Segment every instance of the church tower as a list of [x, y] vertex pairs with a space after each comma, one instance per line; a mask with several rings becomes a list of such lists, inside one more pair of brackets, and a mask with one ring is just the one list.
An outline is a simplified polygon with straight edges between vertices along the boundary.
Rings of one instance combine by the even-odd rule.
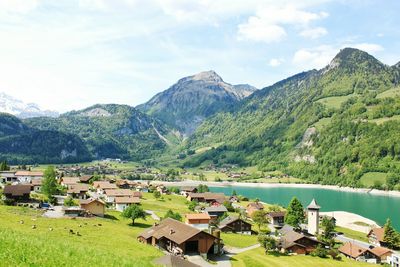
[[315, 200], [316, 199], [313, 199], [307, 208], [308, 214], [308, 233], [313, 235], [317, 235], [319, 232], [319, 212], [320, 206], [318, 206]]

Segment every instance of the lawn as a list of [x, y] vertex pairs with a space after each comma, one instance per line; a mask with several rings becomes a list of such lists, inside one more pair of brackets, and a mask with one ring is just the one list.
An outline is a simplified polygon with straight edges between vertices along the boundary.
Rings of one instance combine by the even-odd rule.
[[273, 267], [289, 267], [293, 266], [300, 267], [322, 266], [327, 267], [334, 267], [338, 266], [343, 267], [348, 267], [371, 266], [368, 264], [355, 261], [347, 259], [343, 256], [341, 261], [332, 260], [331, 258], [323, 259], [316, 257], [298, 255], [300, 256], [283, 256], [265, 255], [263, 248], [257, 248], [234, 256], [231, 260], [232, 266], [237, 267], [260, 267], [264, 266]]
[[400, 96], [400, 87], [398, 87], [390, 89], [378, 94], [376, 98], [381, 98], [396, 97]]
[[159, 216], [164, 216], [165, 212], [170, 209], [175, 212], [179, 212], [183, 216], [187, 213], [191, 212], [187, 206], [188, 201], [183, 196], [175, 195], [163, 195], [161, 199], [155, 199], [152, 193], [144, 193], [141, 202], [143, 209], [147, 210], [151, 210], [155, 212]]
[[[149, 217], [146, 221], [138, 220], [134, 227], [130, 226], [130, 220], [124, 219], [116, 212], [109, 212], [109, 218], [77, 219], [52, 219], [41, 217], [41, 213], [25, 208], [16, 207], [0, 206], [0, 250], [1, 266], [154, 266], [151, 261], [163, 254], [153, 247], [139, 243], [136, 239], [138, 234], [152, 225], [153, 221]], [[32, 229], [32, 225], [36, 225], [36, 229]], [[71, 235], [70, 228], [75, 233]], [[20, 223], [21, 219], [24, 223]]]
[[368, 239], [365, 233], [357, 231], [352, 230], [347, 228], [339, 227], [341, 226], [336, 226], [335, 230], [338, 232], [343, 232], [346, 237], [358, 240], [365, 242], [368, 242]]
[[352, 97], [357, 96], [354, 94], [349, 94], [351, 95], [341, 96], [335, 96], [323, 98], [316, 101], [325, 105], [329, 108], [333, 108], [338, 109], [340, 108], [342, 103], [343, 103]]
[[258, 243], [257, 239], [257, 235], [247, 235], [231, 233], [221, 233], [221, 237], [223, 240], [225, 245], [227, 246], [241, 248], [248, 247], [254, 245]]
[[373, 186], [375, 181], [379, 181], [381, 184], [385, 184], [387, 175], [387, 173], [377, 172], [368, 172], [364, 174], [363, 175], [360, 179], [360, 181], [365, 187], [369, 187]]

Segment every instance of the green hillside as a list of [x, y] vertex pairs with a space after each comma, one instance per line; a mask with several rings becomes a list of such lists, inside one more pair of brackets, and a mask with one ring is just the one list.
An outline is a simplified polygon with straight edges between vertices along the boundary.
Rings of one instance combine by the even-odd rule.
[[[400, 123], [394, 120], [379, 124], [368, 122], [376, 119], [400, 115], [400, 99], [394, 97], [380, 98], [376, 96], [393, 88], [399, 84], [399, 69], [383, 64], [368, 54], [359, 50], [347, 48], [341, 51], [326, 68], [318, 71], [314, 70], [296, 75], [257, 92], [244, 101], [235, 111], [220, 113], [205, 121], [186, 144], [186, 148], [208, 147], [212, 144], [223, 142], [221, 146], [193, 156], [186, 160], [183, 165], [191, 167], [200, 165], [204, 162], [212, 162], [218, 165], [229, 163], [244, 165], [257, 165], [264, 170], [282, 170], [291, 175], [314, 182], [345, 185], [360, 186], [359, 180], [365, 171], [398, 172], [400, 155], [399, 138]], [[311, 127], [316, 126], [316, 131]]]

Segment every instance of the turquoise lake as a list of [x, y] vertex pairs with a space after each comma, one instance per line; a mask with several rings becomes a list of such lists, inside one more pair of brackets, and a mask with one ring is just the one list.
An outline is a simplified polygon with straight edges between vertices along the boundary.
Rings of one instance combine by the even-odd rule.
[[266, 203], [277, 204], [286, 207], [294, 195], [301, 201], [304, 206], [307, 206], [314, 197], [321, 207], [321, 211], [345, 211], [355, 213], [375, 221], [382, 226], [388, 217], [391, 219], [394, 226], [398, 230], [400, 230], [400, 198], [367, 194], [367, 193], [344, 192], [326, 189], [281, 187], [272, 188], [252, 187], [228, 186], [226, 187], [210, 187], [210, 191], [215, 192], [222, 192], [227, 195], [231, 195], [233, 190], [236, 190], [237, 194], [245, 196], [251, 199], [258, 198]]

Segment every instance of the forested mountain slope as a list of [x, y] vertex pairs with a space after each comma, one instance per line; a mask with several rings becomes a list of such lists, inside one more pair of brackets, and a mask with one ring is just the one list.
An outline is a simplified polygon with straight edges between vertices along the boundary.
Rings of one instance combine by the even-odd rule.
[[195, 166], [212, 162], [216, 164], [233, 163], [244, 165], [257, 165], [264, 170], [280, 169], [292, 175], [315, 182], [348, 185], [360, 185], [359, 180], [363, 173], [371, 171], [398, 172], [400, 153], [400, 124], [396, 115], [400, 115], [400, 99], [396, 88], [400, 80], [399, 68], [395, 66], [387, 66], [365, 52], [356, 49], [345, 48], [323, 69], [301, 73], [256, 92], [246, 99], [234, 111], [219, 113], [205, 121], [187, 142], [186, 149], [194, 149], [205, 147], [215, 147], [206, 152], [193, 156], [183, 164], [187, 166]]
[[125, 105], [109, 104], [111, 105], [97, 105], [78, 111], [74, 111], [63, 114], [57, 118], [35, 118], [24, 120], [31, 127], [43, 130], [53, 130], [76, 135], [83, 139], [93, 158], [116, 158], [140, 160], [163, 151], [169, 141], [163, 136], [168, 134], [168, 131], [162, 124], [132, 107]]
[[0, 113], [0, 161], [6, 160], [12, 164], [53, 163], [63, 162], [64, 163], [87, 161], [92, 159], [86, 147], [80, 138], [72, 134], [68, 134], [55, 131], [44, 131], [31, 128], [26, 125], [19, 119], [12, 115], [4, 113]]

